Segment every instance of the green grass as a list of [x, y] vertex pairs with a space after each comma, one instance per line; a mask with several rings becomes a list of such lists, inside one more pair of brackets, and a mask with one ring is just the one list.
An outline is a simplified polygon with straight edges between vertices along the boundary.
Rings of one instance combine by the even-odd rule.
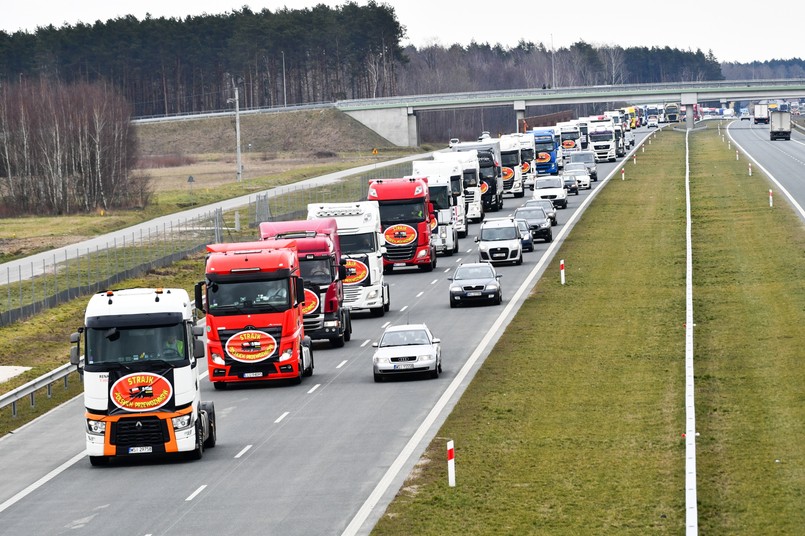
[[[377, 535], [598, 534], [682, 534], [685, 528], [684, 482], [684, 286], [685, 280], [684, 133], [663, 131], [638, 156], [638, 165], [625, 163], [626, 181], [613, 180], [584, 215], [546, 273], [511, 324], [372, 533]], [[699, 506], [700, 530], [707, 534], [799, 534], [803, 525], [803, 444], [805, 373], [800, 361], [805, 319], [805, 288], [797, 276], [805, 269], [803, 226], [781, 202], [773, 211], [768, 208], [768, 184], [762, 176], [747, 177], [745, 161], [737, 162], [713, 128], [692, 134], [695, 286], [696, 350]], [[456, 441], [457, 488], [446, 486], [445, 440]], [[566, 261], [567, 285], [559, 285], [558, 258]]]

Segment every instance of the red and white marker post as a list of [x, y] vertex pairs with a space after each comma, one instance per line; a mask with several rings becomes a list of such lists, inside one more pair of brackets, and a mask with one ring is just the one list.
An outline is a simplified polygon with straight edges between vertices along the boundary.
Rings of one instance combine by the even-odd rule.
[[740, 160], [739, 159], [739, 152], [740, 151], [736, 150], [736, 161]]
[[565, 275], [565, 264], [564, 259], [560, 259], [560, 280], [562, 285], [565, 285], [565, 280], [566, 282]]
[[455, 476], [455, 463], [454, 440], [447, 441], [447, 451], [448, 473], [448, 481], [449, 487], [455, 487], [456, 483]]
[[772, 207], [773, 207], [773, 192], [770, 188], [769, 190], [769, 206]]
[[625, 180], [625, 168], [622, 168], [621, 170], [621, 174], [622, 180]]
[[752, 176], [752, 166], [751, 162], [749, 162], [748, 167], [748, 175], [751, 176]]

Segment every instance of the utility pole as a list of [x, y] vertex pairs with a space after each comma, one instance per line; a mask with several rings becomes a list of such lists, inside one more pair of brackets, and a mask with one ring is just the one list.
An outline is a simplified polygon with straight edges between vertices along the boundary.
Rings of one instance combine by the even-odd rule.
[[284, 105], [286, 108], [287, 106], [287, 96], [286, 81], [285, 58], [284, 51], [281, 51], [282, 57], [283, 80]]
[[234, 99], [229, 99], [228, 102], [234, 102], [235, 106], [236, 143], [236, 164], [237, 168], [236, 173], [236, 178], [237, 182], [240, 182], [242, 178], [242, 168], [241, 149], [240, 128], [239, 105], [239, 89], [237, 84], [236, 77], [232, 77], [232, 82], [234, 90]]
[[556, 85], [555, 68], [554, 49], [553, 36], [551, 33], [551, 53], [552, 75], [552, 84], [550, 88], [555, 89]]

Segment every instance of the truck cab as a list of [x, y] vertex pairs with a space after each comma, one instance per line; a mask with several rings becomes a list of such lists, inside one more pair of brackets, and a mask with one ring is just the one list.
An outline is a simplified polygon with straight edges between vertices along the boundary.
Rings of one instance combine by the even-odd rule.
[[501, 164], [500, 140], [487, 139], [479, 142], [462, 142], [452, 148], [454, 152], [476, 151], [479, 164], [481, 197], [484, 212], [498, 211], [503, 207], [503, 195], [504, 189]]
[[[199, 370], [204, 357], [203, 330], [194, 326], [193, 306], [187, 291], [177, 288], [133, 288], [101, 292], [92, 296], [86, 308], [83, 327], [71, 335], [71, 363], [77, 366], [83, 380], [84, 390], [86, 449], [92, 466], [105, 465], [113, 458], [182, 453], [193, 459], [201, 459], [204, 449], [216, 445], [216, 425], [214, 403], [200, 401]], [[81, 343], [85, 352], [81, 359]]]
[[480, 186], [480, 166], [477, 151], [473, 150], [471, 151], [455, 152], [435, 152], [433, 155], [435, 161], [455, 162], [460, 166], [462, 174], [462, 184], [465, 207], [464, 211], [468, 222], [481, 222], [484, 218], [484, 211]]
[[510, 193], [516, 198], [523, 197], [524, 193], [522, 171], [522, 165], [519, 134], [508, 134], [500, 137], [500, 144], [503, 184], [503, 189], [504, 193]]

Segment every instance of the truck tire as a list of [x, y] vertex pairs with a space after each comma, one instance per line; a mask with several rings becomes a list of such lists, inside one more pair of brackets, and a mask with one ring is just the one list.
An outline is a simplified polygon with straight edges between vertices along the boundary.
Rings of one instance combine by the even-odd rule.
[[390, 311], [390, 288], [386, 283], [385, 288], [386, 296], [386, 300], [383, 307], [385, 313]]
[[109, 464], [110, 458], [107, 456], [89, 456], [89, 460], [91, 465], [95, 467], [105, 466]]
[[345, 343], [344, 333], [343, 332], [340, 336], [334, 337], [329, 339], [330, 343], [333, 348], [339, 348], [344, 347]]
[[310, 358], [310, 366], [303, 371], [303, 376], [308, 377], [309, 377], [313, 375], [314, 363], [313, 353], [312, 348], [309, 348], [308, 350]]
[[196, 420], [195, 435], [196, 442], [194, 450], [187, 452], [187, 458], [191, 460], [201, 460], [203, 457], [204, 444], [203, 435], [203, 427], [200, 416], [197, 416]]
[[347, 309], [344, 315], [344, 341], [348, 342], [351, 340], [352, 328], [350, 311]]
[[209, 431], [207, 438], [203, 441], [203, 447], [208, 449], [215, 447], [217, 440], [217, 428], [214, 404], [212, 401], [202, 401], [200, 404], [201, 408], [206, 414], [208, 423]]
[[216, 390], [226, 390], [228, 385], [224, 382], [218, 382], [212, 381], [213, 385]]

